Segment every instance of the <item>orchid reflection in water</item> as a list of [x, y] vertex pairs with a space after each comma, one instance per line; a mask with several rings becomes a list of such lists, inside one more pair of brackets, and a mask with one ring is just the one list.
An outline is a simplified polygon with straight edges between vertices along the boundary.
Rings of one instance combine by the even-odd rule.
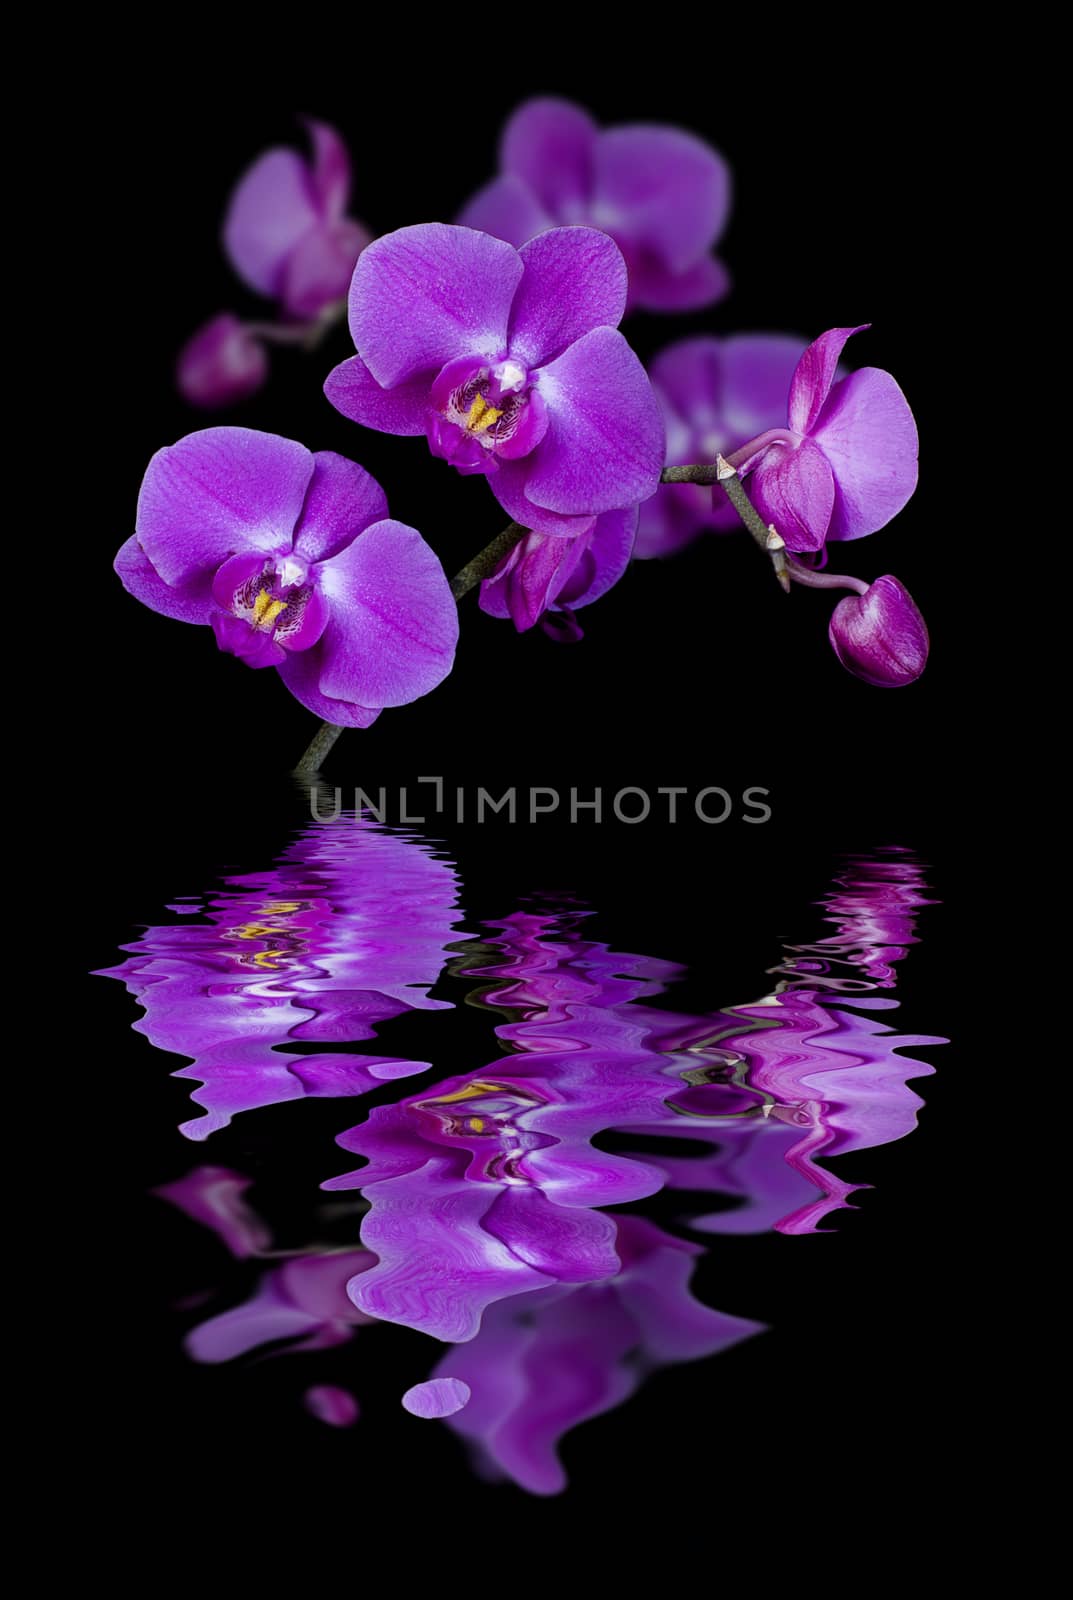
[[146, 1010], [137, 1027], [159, 1048], [193, 1058], [176, 1076], [200, 1081], [192, 1097], [205, 1113], [180, 1129], [190, 1138], [203, 1140], [240, 1112], [305, 1096], [354, 1096], [379, 1087], [388, 1079], [424, 1072], [430, 1064], [371, 1052], [311, 1051], [307, 1048], [373, 1041], [377, 1025], [412, 1010], [450, 1009], [450, 1002], [429, 998], [454, 935], [458, 888], [454, 867], [427, 844], [345, 816], [335, 826], [311, 825], [292, 843], [275, 869], [227, 878], [221, 891], [175, 909], [185, 918], [181, 924], [150, 928], [128, 950], [128, 960], [102, 974], [121, 978]]
[[[423, 1004], [451, 949], [450, 975], [480, 982], [468, 1000], [498, 1015], [499, 1058], [376, 1106], [338, 1141], [364, 1165], [322, 1184], [357, 1200], [349, 1246], [279, 1253], [245, 1198], [246, 1179], [226, 1168], [202, 1168], [158, 1193], [218, 1233], [235, 1257], [272, 1257], [252, 1296], [192, 1329], [186, 1347], [196, 1361], [223, 1361], [268, 1344], [309, 1351], [348, 1342], [368, 1324], [405, 1324], [438, 1341], [442, 1352], [402, 1398], [413, 1416], [442, 1418], [470, 1444], [481, 1470], [546, 1495], [566, 1486], [558, 1446], [571, 1427], [620, 1404], [659, 1366], [712, 1355], [761, 1330], [759, 1323], [703, 1305], [690, 1287], [696, 1261], [724, 1233], [810, 1233], [855, 1190], [825, 1164], [832, 1157], [896, 1140], [912, 1130], [921, 1102], [906, 1081], [934, 1070], [902, 1050], [943, 1040], [889, 1031], [882, 1018], [927, 895], [919, 863], [897, 849], [848, 860], [822, 904], [830, 931], [812, 943], [787, 946], [769, 991], [749, 1003], [698, 1015], [655, 1004], [682, 969], [585, 939], [586, 910], [560, 904], [517, 911], [486, 925], [482, 939], [451, 944], [454, 874], [419, 841], [343, 817], [306, 830], [274, 872], [230, 881], [229, 895], [208, 902], [211, 926], [150, 929], [119, 970], [149, 1008], [142, 1027], [159, 1046], [192, 1054], [210, 1117], [183, 1129], [198, 1138], [233, 1111], [311, 1092], [358, 1095], [427, 1064], [367, 1056], [292, 1057], [293, 1039], [363, 1042], [395, 1006]], [[356, 1421], [359, 1404], [349, 1390], [321, 1384], [305, 1396], [311, 1414], [340, 1427]], [[660, 1191], [684, 1191], [680, 1237], [644, 1216], [642, 1202]], [[649, 1154], [655, 1136], [659, 1150], [678, 1137], [703, 1154]], [[359, 1342], [352, 1387], [362, 1389]]]

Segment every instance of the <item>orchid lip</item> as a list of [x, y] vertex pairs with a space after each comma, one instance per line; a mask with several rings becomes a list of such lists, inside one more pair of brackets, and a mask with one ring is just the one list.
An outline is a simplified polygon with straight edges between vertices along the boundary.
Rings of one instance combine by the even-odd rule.
[[515, 357], [507, 355], [492, 363], [475, 356], [455, 359], [444, 367], [432, 385], [431, 402], [437, 417], [428, 434], [432, 448], [464, 473], [494, 471], [497, 457], [512, 459], [529, 454], [542, 439], [547, 427], [546, 409], [537, 387], [537, 376]]
[[[213, 582], [213, 597], [225, 615], [247, 625], [251, 633], [291, 651], [309, 648], [320, 636], [326, 623], [326, 609], [319, 599], [308, 562], [293, 553], [268, 558], [256, 553], [242, 553], [227, 560], [217, 572]], [[218, 643], [247, 659], [255, 648], [251, 639], [248, 647], [231, 627], [217, 628]], [[256, 646], [257, 660], [270, 661], [267, 647]]]

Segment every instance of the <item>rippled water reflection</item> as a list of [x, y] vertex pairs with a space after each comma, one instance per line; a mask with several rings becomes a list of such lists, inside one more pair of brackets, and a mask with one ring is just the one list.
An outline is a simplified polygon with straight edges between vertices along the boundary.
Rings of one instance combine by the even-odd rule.
[[[557, 1445], [570, 1427], [622, 1403], [659, 1366], [713, 1355], [760, 1329], [758, 1324], [702, 1304], [690, 1289], [695, 1262], [719, 1234], [810, 1233], [854, 1191], [837, 1173], [837, 1158], [911, 1133], [921, 1101], [907, 1083], [934, 1070], [904, 1050], [944, 1040], [892, 1032], [882, 1014], [893, 1009], [897, 966], [915, 942], [916, 911], [931, 901], [918, 862], [895, 848], [847, 859], [821, 903], [824, 932], [812, 942], [788, 946], [757, 998], [696, 1015], [672, 1008], [676, 965], [586, 939], [589, 909], [571, 902], [507, 911], [466, 940], [455, 867], [426, 841], [345, 816], [307, 827], [272, 870], [227, 879], [221, 892], [169, 907], [175, 920], [147, 930], [110, 975], [122, 978], [146, 1011], [138, 1026], [157, 1047], [192, 1059], [175, 1075], [199, 1082], [191, 1097], [203, 1110], [181, 1130], [201, 1141], [239, 1113], [309, 1095], [357, 1099], [404, 1077], [422, 1081], [353, 1119], [337, 1141], [360, 1165], [323, 1178], [325, 1191], [358, 1191], [353, 1247], [281, 1253], [246, 1200], [247, 1176], [206, 1164], [156, 1192], [219, 1236], [235, 1258], [268, 1258], [254, 1295], [193, 1328], [185, 1347], [195, 1362], [223, 1362], [266, 1345], [310, 1351], [346, 1343], [367, 1324], [405, 1324], [433, 1339], [427, 1379], [399, 1397], [415, 1416], [439, 1417], [470, 1442], [480, 1469], [544, 1494], [564, 1487]], [[433, 1063], [375, 1052], [377, 1026], [413, 1010], [454, 1009], [427, 991], [441, 979], [488, 1013], [488, 1055], [458, 1071], [456, 1018], [442, 1016]], [[307, 1390], [307, 1409], [330, 1426], [357, 1422], [364, 1375], [358, 1342], [352, 1392], [326, 1382]], [[644, 1201], [669, 1190], [683, 1193], [673, 1232], [646, 1214]]]

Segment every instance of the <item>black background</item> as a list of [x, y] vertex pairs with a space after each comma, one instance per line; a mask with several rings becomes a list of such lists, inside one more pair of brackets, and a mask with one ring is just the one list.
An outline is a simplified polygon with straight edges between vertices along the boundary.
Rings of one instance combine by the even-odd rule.
[[[376, 232], [453, 214], [493, 169], [497, 130], [513, 105], [533, 92], [556, 92], [584, 101], [602, 122], [665, 119], [708, 136], [732, 163], [737, 194], [720, 252], [735, 280], [732, 294], [706, 314], [632, 318], [626, 329], [643, 358], [690, 332], [792, 331], [812, 338], [829, 326], [872, 322], [846, 354], [892, 371], [913, 404], [922, 437], [920, 489], [894, 525], [846, 550], [848, 571], [900, 576], [927, 616], [934, 648], [924, 679], [905, 691], [876, 691], [843, 673], [826, 643], [827, 595], [777, 590], [747, 537], [706, 538], [676, 561], [637, 564], [611, 594], [581, 614], [586, 640], [566, 647], [483, 615], [468, 597], [456, 671], [435, 695], [344, 736], [325, 772], [329, 783], [396, 786], [433, 772], [462, 785], [705, 786], [770, 789], [770, 824], [503, 827], [429, 824], [460, 864], [466, 931], [536, 892], [565, 889], [594, 905], [593, 938], [689, 965], [709, 1007], [758, 995], [781, 941], [821, 933], [817, 908], [839, 854], [891, 842], [918, 850], [942, 904], [923, 913], [921, 942], [900, 969], [898, 1029], [950, 1035], [918, 1089], [927, 1107], [911, 1139], [841, 1161], [840, 1174], [875, 1185], [825, 1238], [717, 1240], [700, 1280], [706, 1300], [774, 1329], [706, 1367], [667, 1372], [626, 1406], [567, 1441], [571, 1490], [553, 1503], [477, 1484], [447, 1431], [398, 1417], [397, 1392], [424, 1375], [418, 1335], [371, 1335], [360, 1428], [338, 1435], [302, 1417], [297, 1396], [329, 1370], [297, 1356], [234, 1373], [193, 1368], [181, 1357], [175, 1300], [225, 1278], [223, 1251], [144, 1192], [203, 1158], [269, 1173], [285, 1148], [295, 1195], [340, 1166], [331, 1139], [354, 1119], [338, 1101], [250, 1113], [204, 1152], [179, 1139], [189, 1088], [167, 1077], [176, 1065], [128, 1030], [136, 1008], [115, 982], [84, 981], [79, 1025], [96, 1061], [70, 1087], [87, 1177], [68, 1197], [71, 1270], [86, 1290], [71, 1335], [78, 1354], [64, 1393], [119, 1445], [119, 1489], [166, 1526], [204, 1501], [206, 1463], [218, 1497], [295, 1521], [324, 1494], [369, 1516], [456, 1518], [506, 1517], [514, 1529], [591, 1529], [593, 1513], [715, 1509], [747, 1528], [772, 1487], [779, 1505], [822, 1505], [841, 1518], [898, 1489], [904, 1452], [926, 1450], [932, 1472], [961, 1449], [971, 1401], [959, 1365], [983, 1271], [966, 1238], [962, 1120], [970, 1085], [969, 1010], [959, 968], [969, 925], [963, 896], [976, 872], [962, 824], [980, 802], [981, 722], [971, 684], [963, 572], [947, 541], [954, 499], [938, 443], [950, 428], [947, 370], [932, 333], [943, 268], [935, 218], [957, 213], [958, 126], [926, 119], [930, 83], [918, 63], [912, 85], [874, 57], [845, 76], [806, 49], [756, 79], [652, 46], [623, 70], [470, 71], [459, 89], [446, 62], [423, 78], [368, 59], [353, 76], [190, 83], [96, 98], [81, 128], [110, 178], [83, 199], [104, 252], [82, 265], [98, 317], [81, 350], [80, 432], [93, 449], [93, 487], [78, 527], [79, 593], [92, 620], [92, 685], [65, 746], [78, 794], [66, 839], [89, 905], [77, 969], [103, 966], [176, 895], [201, 893], [222, 873], [267, 867], [308, 808], [287, 777], [313, 726], [276, 677], [220, 656], [209, 633], [156, 617], [124, 594], [109, 564], [132, 528], [139, 481], [153, 450], [210, 421], [234, 421], [354, 456], [386, 485], [393, 515], [422, 529], [451, 572], [498, 532], [505, 519], [481, 480], [460, 478], [416, 441], [368, 434], [338, 416], [319, 393], [325, 372], [352, 351], [342, 328], [314, 356], [275, 351], [267, 389], [220, 418], [192, 413], [171, 386], [175, 351], [215, 311], [263, 312], [230, 273], [217, 234], [234, 178], [270, 143], [300, 143], [299, 110], [336, 124], [354, 153], [354, 212]], [[485, 1013], [456, 1013], [478, 1063], [492, 1059]]]

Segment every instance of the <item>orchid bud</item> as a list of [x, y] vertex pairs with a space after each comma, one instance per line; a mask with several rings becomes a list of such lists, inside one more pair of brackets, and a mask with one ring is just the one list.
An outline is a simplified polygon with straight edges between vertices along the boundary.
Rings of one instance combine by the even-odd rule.
[[837, 657], [847, 670], [871, 685], [883, 687], [903, 686], [915, 681], [924, 670], [929, 648], [928, 632], [920, 611], [902, 584], [891, 575], [879, 577], [862, 595], [850, 595], [840, 601], [830, 619], [829, 636]]
[[177, 384], [185, 399], [192, 404], [205, 409], [221, 408], [245, 398], [262, 386], [268, 374], [268, 359], [264, 347], [233, 314], [222, 313], [203, 325], [180, 351], [176, 373]]

